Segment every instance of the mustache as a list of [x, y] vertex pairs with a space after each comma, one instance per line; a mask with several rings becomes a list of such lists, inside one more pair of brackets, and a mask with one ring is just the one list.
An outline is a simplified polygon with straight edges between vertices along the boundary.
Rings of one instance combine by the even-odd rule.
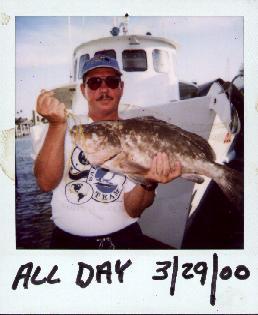
[[103, 94], [95, 100], [98, 100], [96, 101], [107, 100], [113, 100], [113, 97], [109, 96], [110, 95], [103, 93], [105, 94]]

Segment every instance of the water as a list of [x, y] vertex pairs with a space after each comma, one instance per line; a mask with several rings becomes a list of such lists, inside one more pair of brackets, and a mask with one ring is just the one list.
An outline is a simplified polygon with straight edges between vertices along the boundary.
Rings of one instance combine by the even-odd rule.
[[33, 161], [31, 157], [32, 145], [30, 136], [19, 138], [16, 139], [16, 245], [18, 249], [48, 248], [53, 228], [53, 224], [51, 220], [51, 208], [50, 204], [52, 193], [45, 193], [41, 192], [36, 183], [36, 180], [33, 174]]

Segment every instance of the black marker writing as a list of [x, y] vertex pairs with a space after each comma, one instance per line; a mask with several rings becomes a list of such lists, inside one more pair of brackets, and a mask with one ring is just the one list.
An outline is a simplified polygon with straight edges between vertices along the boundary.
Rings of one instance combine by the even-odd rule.
[[173, 268], [172, 277], [170, 289], [170, 295], [172, 295], [173, 296], [175, 292], [176, 281], [178, 269], [178, 256], [174, 256]]
[[20, 280], [23, 280], [23, 287], [28, 290], [29, 279], [33, 285], [40, 285], [46, 283], [52, 284], [59, 283], [62, 281], [58, 278], [54, 279], [53, 278], [58, 269], [57, 265], [54, 266], [47, 276], [42, 278], [43, 279], [39, 279], [39, 275], [41, 271], [41, 267], [37, 266], [34, 272], [32, 274], [33, 267], [33, 263], [31, 262], [26, 263], [28, 264], [21, 265], [16, 275], [12, 285], [12, 290], [16, 290], [18, 286]]
[[[205, 284], [208, 272], [208, 264], [203, 261], [197, 262], [195, 265], [187, 262], [181, 265], [182, 270], [179, 270], [179, 260], [178, 256], [174, 256], [173, 262], [167, 261], [160, 261], [156, 262], [156, 266], [163, 266], [156, 269], [156, 274], [151, 278], [154, 280], [164, 280], [168, 278], [168, 271], [172, 265], [172, 271], [170, 291], [170, 295], [173, 296], [175, 295], [175, 291], [178, 272], [181, 272], [182, 279], [189, 280], [195, 277], [195, 275], [200, 275], [200, 283], [203, 287]], [[239, 280], [247, 280], [250, 276], [250, 272], [248, 268], [244, 265], [238, 265], [233, 273], [231, 266], [225, 266], [219, 271], [219, 265], [218, 256], [215, 252], [213, 255], [212, 272], [210, 294], [210, 304], [214, 307], [216, 300], [216, 294], [217, 282], [218, 278], [222, 280], [229, 280], [234, 275], [235, 278]]]
[[218, 267], [218, 255], [215, 253], [213, 256], [213, 270], [211, 286], [210, 303], [210, 304], [214, 306], [215, 304], [216, 298], [215, 293], [216, 295], [216, 285], [217, 281]]
[[[79, 267], [75, 283], [82, 288], [85, 288], [90, 285], [94, 277], [94, 269], [92, 266], [87, 264], [83, 262], [78, 262]], [[101, 283], [102, 280], [102, 276], [105, 275], [107, 284], [111, 284], [112, 282], [112, 266], [110, 261], [107, 261], [102, 264], [96, 266], [96, 279], [97, 283]], [[132, 264], [131, 260], [129, 259], [125, 264], [121, 265], [121, 261], [117, 259], [115, 266], [115, 272], [118, 276], [118, 281], [123, 284], [123, 279], [125, 270]], [[85, 274], [86, 271], [86, 276]]]
[[167, 270], [170, 268], [172, 263], [169, 261], [165, 261], [163, 262], [156, 262], [157, 265], [164, 265], [164, 267], [156, 269], [157, 274], [158, 273], [161, 272], [164, 274], [162, 275], [157, 276], [157, 275], [152, 277], [153, 280], [163, 280], [167, 278], [168, 276]]
[[106, 261], [101, 265], [97, 265], [96, 268], [97, 272], [96, 273], [96, 279], [98, 283], [101, 283], [101, 275], [106, 275], [107, 283], [110, 284], [112, 283], [111, 277], [112, 273], [111, 267], [111, 263], [110, 261]]
[[132, 263], [130, 259], [123, 265], [121, 265], [121, 261], [119, 260], [116, 261], [115, 270], [115, 271], [118, 275], [118, 279], [120, 283], [123, 283], [124, 272]]
[[[249, 278], [250, 276], [250, 272], [248, 268], [244, 265], [238, 265], [234, 273], [234, 276], [239, 280], [245, 280]], [[241, 274], [242, 273], [244, 274]]]
[[[82, 288], [86, 288], [91, 282], [94, 276], [94, 270], [92, 266], [84, 263], [83, 262], [79, 262], [78, 265], [79, 265], [79, 269], [77, 275], [77, 277], [75, 283]], [[87, 269], [89, 271], [88, 278], [84, 281], [82, 278], [85, 269]]]

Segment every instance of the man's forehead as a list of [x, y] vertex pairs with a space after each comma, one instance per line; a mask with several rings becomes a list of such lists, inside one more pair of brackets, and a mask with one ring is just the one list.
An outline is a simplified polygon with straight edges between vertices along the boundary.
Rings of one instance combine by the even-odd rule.
[[87, 74], [88, 79], [90, 77], [98, 75], [115, 75], [119, 74], [112, 68], [104, 67], [99, 67], [101, 68], [96, 68], [92, 70], [90, 70]]

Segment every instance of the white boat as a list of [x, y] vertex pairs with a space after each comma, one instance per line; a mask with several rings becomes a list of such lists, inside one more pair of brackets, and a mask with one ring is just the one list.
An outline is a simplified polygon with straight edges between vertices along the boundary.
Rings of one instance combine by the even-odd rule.
[[[234, 129], [232, 131], [232, 120], [233, 116], [232, 105], [221, 86], [215, 82], [206, 96], [180, 100], [179, 87], [179, 82], [176, 72], [175, 64], [177, 48], [177, 44], [164, 38], [147, 35], [130, 34], [126, 32], [122, 35], [105, 37], [83, 43], [74, 49], [72, 59], [73, 69], [71, 77], [71, 82], [64, 86], [55, 89], [57, 97], [65, 102], [68, 108], [78, 115], [87, 113], [87, 103], [80, 92], [81, 72], [85, 61], [97, 54], [104, 54], [116, 58], [119, 64], [125, 84], [124, 94], [120, 103], [120, 117], [125, 118], [136, 116], [153, 115], [158, 118], [164, 119], [185, 129], [200, 135], [209, 141], [217, 156], [217, 161], [222, 163], [228, 159], [228, 151], [235, 135], [239, 130], [239, 120], [236, 115]], [[159, 186], [154, 204], [144, 212], [139, 222], [144, 233], [151, 237], [180, 249], [187, 220], [197, 207], [209, 183], [208, 178], [200, 186], [180, 178], [169, 184]], [[233, 135], [230, 142], [224, 142], [224, 138], [229, 130]]]

